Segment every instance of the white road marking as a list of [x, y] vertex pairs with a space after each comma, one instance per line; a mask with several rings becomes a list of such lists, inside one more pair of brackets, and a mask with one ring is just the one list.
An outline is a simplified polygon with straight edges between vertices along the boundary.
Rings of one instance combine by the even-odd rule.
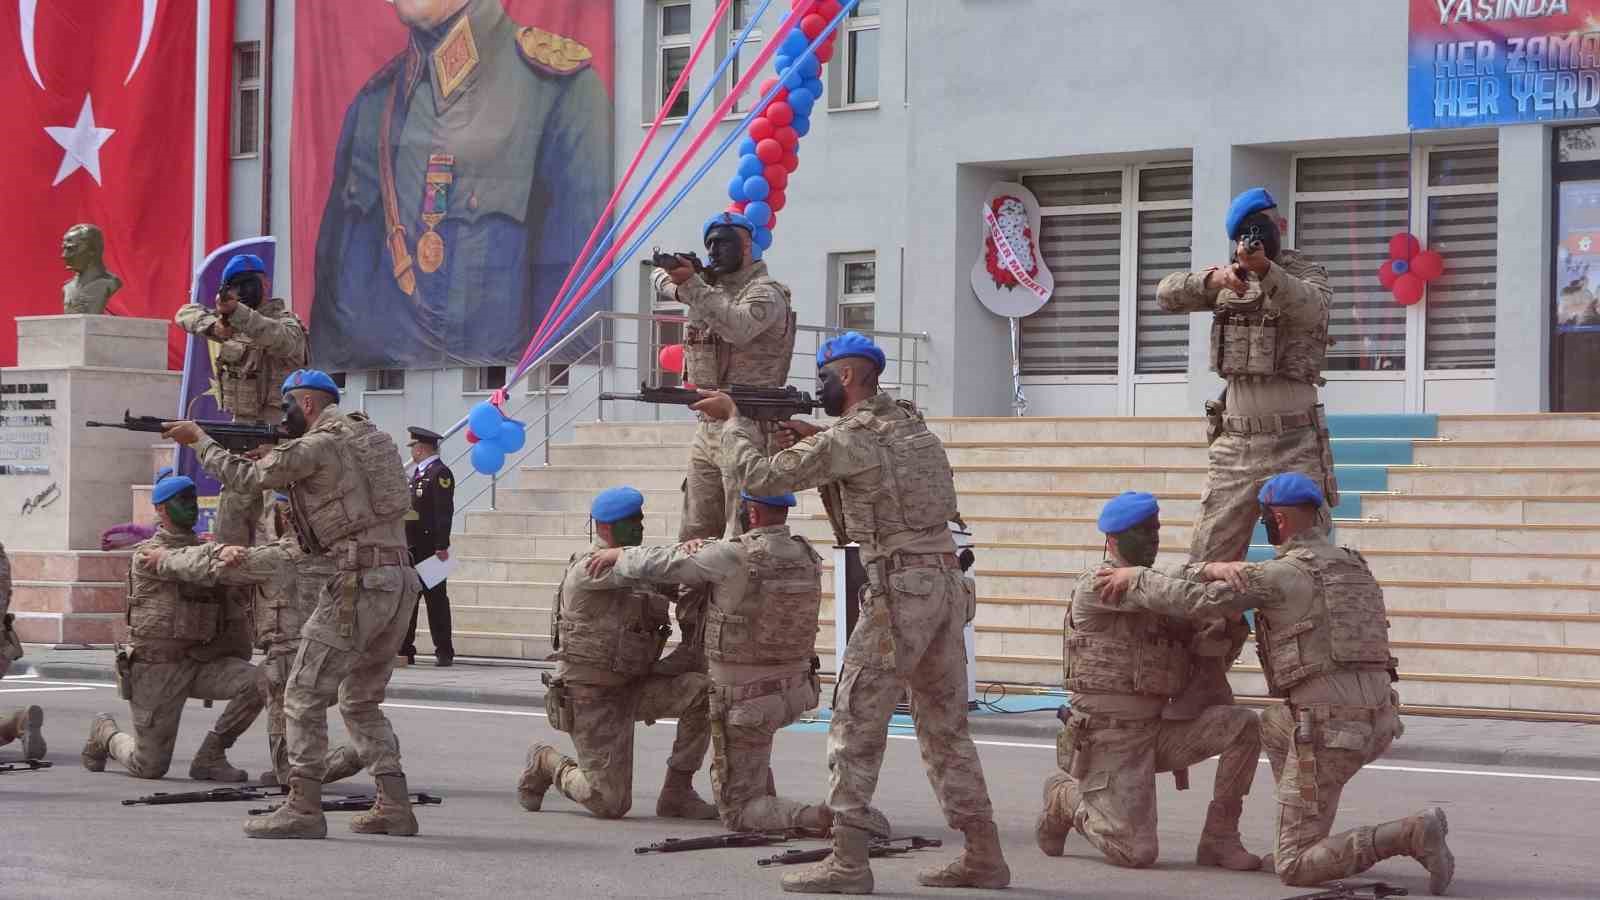
[[30, 680], [30, 684], [68, 686], [86, 688], [114, 688], [116, 683], [88, 682], [49, 680], [37, 680], [37, 674], [31, 674], [13, 679], [8, 677], [5, 681], [0, 681], [0, 685], [7, 684], [12, 681]]
[[0, 694], [35, 692], [77, 692], [94, 690], [90, 687], [74, 686], [76, 687], [37, 687], [15, 688], [0, 688]]

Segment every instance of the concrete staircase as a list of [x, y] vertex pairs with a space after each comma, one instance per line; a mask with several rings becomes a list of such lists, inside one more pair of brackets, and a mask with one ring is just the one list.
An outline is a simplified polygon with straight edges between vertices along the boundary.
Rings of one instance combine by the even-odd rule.
[[[1336, 511], [1339, 540], [1364, 551], [1385, 588], [1406, 703], [1421, 707], [1490, 710], [1506, 714], [1600, 719], [1600, 415], [1446, 417], [1334, 416], [1335, 454], [1345, 499]], [[1060, 686], [1061, 619], [1072, 582], [1102, 557], [1093, 519], [1107, 496], [1125, 489], [1153, 490], [1163, 499], [1165, 558], [1179, 560], [1186, 549], [1205, 475], [1206, 452], [1201, 421], [1187, 418], [1028, 419], [936, 419], [932, 424], [948, 446], [964, 513], [978, 540], [977, 674], [981, 682]], [[554, 445], [551, 466], [524, 467], [498, 490], [497, 510], [468, 512], [453, 547], [464, 563], [451, 583], [458, 654], [542, 658], [549, 654], [549, 604], [567, 557], [588, 546], [586, 509], [594, 491], [626, 482], [646, 493], [647, 541], [668, 541], [677, 533], [682, 472], [691, 426], [679, 423], [579, 425], [573, 443]], [[815, 492], [807, 492], [793, 521], [798, 531], [826, 544], [831, 536]], [[1250, 697], [1266, 692], [1254, 655], [1248, 651], [1234, 670], [1235, 687]], [[826, 669], [832, 668], [832, 596], [826, 596], [818, 645]], [[1271, 555], [1258, 531], [1252, 559]]]

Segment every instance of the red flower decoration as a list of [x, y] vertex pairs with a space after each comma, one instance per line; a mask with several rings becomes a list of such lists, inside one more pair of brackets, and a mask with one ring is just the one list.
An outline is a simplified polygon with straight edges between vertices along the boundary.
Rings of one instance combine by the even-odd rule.
[[1405, 306], [1413, 305], [1423, 298], [1426, 284], [1443, 275], [1445, 266], [1443, 258], [1437, 251], [1422, 250], [1419, 241], [1410, 233], [1399, 233], [1390, 239], [1389, 248], [1390, 259], [1383, 264], [1378, 271], [1379, 281], [1385, 289], [1390, 290], [1398, 303]]
[[[985, 230], [985, 267], [999, 288], [1015, 289], [1019, 283], [1008, 267], [1002, 262], [992, 231]], [[990, 202], [991, 210], [998, 216], [1005, 201], [1017, 199], [1003, 194]], [[1038, 259], [1033, 259], [1030, 252], [1031, 267], [1026, 273], [1031, 277], [1037, 277], [1039, 270]], [[1024, 234], [1029, 244], [1030, 251], [1034, 240], [1031, 228], [1024, 227]]]

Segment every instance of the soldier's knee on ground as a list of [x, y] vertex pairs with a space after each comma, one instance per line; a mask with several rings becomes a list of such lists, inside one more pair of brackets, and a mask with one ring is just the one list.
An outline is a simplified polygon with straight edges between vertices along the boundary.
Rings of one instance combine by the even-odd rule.
[[1153, 866], [1158, 857], [1158, 847], [1152, 842], [1140, 842], [1128, 844], [1120, 842], [1110, 842], [1103, 849], [1103, 854], [1108, 861], [1115, 865], [1128, 868], [1147, 868]]
[[616, 819], [624, 817], [631, 809], [632, 797], [628, 796], [613, 797], [597, 793], [584, 805], [597, 817], [604, 819]]

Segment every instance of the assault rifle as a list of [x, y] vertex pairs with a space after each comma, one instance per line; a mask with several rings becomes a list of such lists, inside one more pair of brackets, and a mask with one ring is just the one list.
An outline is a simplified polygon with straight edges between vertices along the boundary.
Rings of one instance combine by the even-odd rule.
[[[822, 406], [821, 402], [792, 386], [777, 388], [767, 388], [733, 385], [719, 389], [733, 399], [740, 415], [759, 421], [765, 426], [772, 425], [798, 415], [808, 415]], [[705, 399], [698, 391], [690, 388], [655, 387], [643, 383], [638, 394], [601, 393], [600, 400], [624, 400], [657, 404], [667, 404], [688, 406]]]
[[801, 828], [763, 832], [736, 832], [693, 838], [670, 838], [633, 849], [636, 854], [645, 854], [653, 852], [667, 853], [713, 849], [764, 846], [786, 842], [792, 839], [808, 837], [821, 838], [823, 833]]
[[141, 805], [168, 805], [211, 802], [222, 802], [265, 799], [276, 796], [287, 796], [288, 789], [280, 786], [242, 785], [235, 787], [220, 787], [202, 791], [173, 793], [159, 792], [129, 800], [121, 801], [124, 806]]
[[[868, 856], [874, 858], [901, 855], [915, 850], [942, 847], [942, 840], [925, 838], [920, 836], [908, 836], [903, 838], [875, 839], [869, 843]], [[823, 861], [832, 853], [832, 847], [822, 847], [807, 850], [791, 849], [770, 857], [757, 859], [757, 866], [788, 865]]]
[[668, 270], [676, 268], [684, 264], [690, 265], [696, 273], [704, 272], [705, 265], [693, 251], [673, 253], [664, 253], [658, 248], [654, 248], [652, 253], [651, 264], [656, 267]]
[[[196, 421], [204, 432], [227, 450], [237, 453], [247, 452], [265, 444], [273, 444], [289, 439], [290, 435], [274, 426], [236, 422]], [[124, 420], [120, 423], [89, 421], [85, 423], [88, 427], [102, 427], [119, 428], [130, 431], [161, 434], [165, 422], [178, 421], [178, 417], [133, 416], [126, 410]]]
[[[321, 809], [325, 812], [360, 812], [370, 810], [377, 800], [372, 794], [360, 794], [321, 800]], [[412, 806], [431, 805], [442, 805], [442, 799], [436, 796], [421, 792], [409, 794]], [[248, 809], [248, 814], [252, 816], [266, 815], [275, 812], [283, 804], [274, 804], [267, 807]]]
[[1410, 893], [1407, 888], [1389, 885], [1384, 882], [1350, 883], [1339, 881], [1324, 890], [1307, 894], [1297, 895], [1286, 900], [1382, 900], [1389, 897], [1406, 896]]
[[20, 760], [15, 762], [0, 763], [0, 772], [21, 771], [35, 771], [52, 767], [52, 762], [40, 760]]

